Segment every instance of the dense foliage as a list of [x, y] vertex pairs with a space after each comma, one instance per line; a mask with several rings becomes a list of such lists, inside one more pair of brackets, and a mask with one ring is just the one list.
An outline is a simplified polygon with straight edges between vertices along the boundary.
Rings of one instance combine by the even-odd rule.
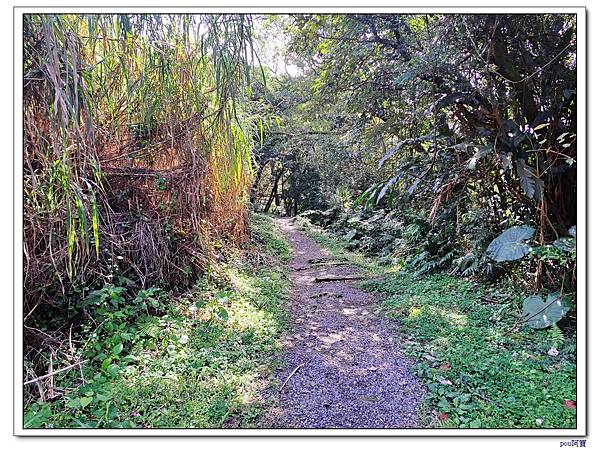
[[[380, 266], [392, 271], [370, 287], [386, 295], [385, 307], [413, 343], [406, 351], [419, 360], [418, 373], [429, 385], [428, 406], [437, 414], [431, 422], [443, 426], [478, 427], [547, 427], [574, 426], [575, 371], [577, 115], [575, 16], [565, 15], [339, 15], [311, 14], [273, 20], [271, 26], [291, 35], [288, 51], [303, 69], [303, 77], [282, 77], [285, 82], [271, 85], [274, 106], [285, 93], [300, 91], [278, 110], [285, 124], [298, 130], [261, 151], [289, 168], [288, 184], [267, 182], [266, 187], [280, 193], [282, 203], [297, 197], [293, 167], [304, 167], [317, 175], [302, 187], [299, 211], [285, 207], [284, 212], [299, 215], [337, 235], [344, 248], [375, 257]], [[425, 275], [439, 271], [487, 283], [482, 285]], [[294, 155], [293, 165], [280, 155], [280, 147]]]
[[[310, 213], [319, 224], [336, 227], [365, 250], [400, 258], [419, 270], [446, 268], [465, 275], [499, 276], [516, 265], [495, 264], [486, 252], [489, 243], [503, 231], [518, 224], [533, 227], [537, 250], [520, 267], [519, 278], [536, 290], [553, 287], [572, 293], [575, 280], [574, 248], [550, 246], [554, 241], [569, 239], [569, 228], [576, 224], [576, 51], [574, 15], [318, 15], [299, 15], [273, 22], [292, 36], [290, 47], [298, 63], [305, 67], [303, 80], [290, 79], [280, 88], [287, 93], [290, 85], [305, 92], [307, 98], [295, 100], [299, 118], [286, 114], [287, 119], [312, 137], [295, 144], [301, 132], [284, 141], [287, 148], [303, 147], [294, 164], [310, 168], [316, 175], [301, 195], [306, 198], [318, 197], [303, 209], [329, 210], [326, 214]], [[294, 176], [281, 190], [284, 202], [287, 195], [294, 195]], [[305, 90], [306, 79], [312, 80], [310, 97]]]
[[[191, 285], [219, 254], [220, 240], [235, 246], [248, 238], [247, 200], [252, 176], [251, 155], [254, 124], [238, 106], [249, 83], [251, 20], [247, 16], [75, 15], [25, 15], [24, 20], [24, 106], [24, 301], [26, 353], [50, 348], [55, 360], [64, 360], [70, 327], [89, 291], [102, 285], [181, 288]], [[33, 376], [48, 363], [39, 361], [28, 369]]]
[[89, 293], [80, 307], [94, 319], [73, 332], [71, 357], [85, 362], [80, 369], [55, 374], [50, 389], [25, 409], [24, 426], [30, 428], [192, 428], [255, 427], [270, 400], [266, 393], [271, 381], [268, 376], [278, 364], [280, 348], [279, 335], [286, 325], [285, 301], [288, 280], [279, 266], [290, 250], [268, 218], [256, 216], [251, 223], [254, 242], [260, 253], [214, 265], [212, 272], [198, 279], [186, 294], [176, 295], [157, 288], [142, 289], [110, 285]]

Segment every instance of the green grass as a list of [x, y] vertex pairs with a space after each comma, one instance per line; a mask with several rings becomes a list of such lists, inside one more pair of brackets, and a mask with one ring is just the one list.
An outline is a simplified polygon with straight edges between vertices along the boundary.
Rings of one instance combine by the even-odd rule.
[[[427, 401], [432, 411], [432, 425], [446, 427], [503, 428], [575, 428], [576, 411], [565, 407], [563, 400], [576, 400], [575, 338], [566, 338], [552, 329], [535, 331], [521, 324], [517, 307], [518, 298], [501, 290], [479, 285], [467, 280], [441, 275], [432, 275], [416, 278], [409, 274], [394, 273], [364, 284], [366, 288], [383, 293], [383, 310], [399, 323], [401, 332], [407, 336], [406, 353], [416, 359], [415, 372], [426, 382], [429, 392]], [[546, 353], [553, 346], [558, 348], [560, 354], [554, 358]], [[447, 420], [438, 419], [446, 414]]]
[[251, 217], [251, 227], [253, 234], [265, 253], [281, 261], [288, 261], [291, 255], [291, 249], [281, 232], [276, 227], [271, 216], [264, 214], [253, 213]]
[[[271, 374], [277, 365], [280, 348], [278, 336], [288, 324], [284, 304], [289, 285], [286, 275], [281, 269], [270, 267], [252, 267], [249, 263], [232, 262], [220, 268], [221, 282], [200, 279], [195, 290], [179, 298], [165, 295], [163, 299], [164, 307], [154, 303], [159, 314], [129, 313], [126, 304], [116, 303], [117, 307], [108, 306], [104, 316], [111, 320], [110, 333], [97, 331], [83, 351], [91, 362], [84, 367], [87, 383], [77, 388], [68, 387], [77, 380], [76, 371], [57, 376], [56, 383], [68, 389], [68, 394], [53, 402], [36, 402], [25, 411], [25, 427], [40, 428], [105, 427], [109, 428], [132, 427], [173, 428], [254, 427], [270, 402], [265, 395], [272, 382]], [[269, 246], [279, 254], [289, 253], [286, 243], [272, 230]], [[269, 222], [262, 222], [261, 229], [267, 232]]]

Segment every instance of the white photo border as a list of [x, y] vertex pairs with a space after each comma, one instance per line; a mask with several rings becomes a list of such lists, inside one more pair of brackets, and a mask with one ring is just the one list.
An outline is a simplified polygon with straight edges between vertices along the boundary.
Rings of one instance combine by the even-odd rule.
[[[582, 7], [470, 6], [466, 7], [432, 6], [408, 7], [373, 6], [369, 7], [311, 6], [301, 7], [279, 6], [210, 6], [202, 7], [180, 6], [124, 6], [114, 7], [65, 6], [57, 7], [41, 5], [37, 6], [15, 6], [13, 10], [13, 67], [14, 71], [13, 170], [14, 186], [13, 209], [14, 223], [13, 234], [13, 322], [14, 334], [13, 357], [13, 433], [17, 436], [299, 436], [403, 436], [456, 437], [477, 436], [562, 437], [569, 438], [586, 436], [588, 431], [588, 371], [587, 326], [588, 322], [587, 255], [588, 236], [587, 231], [587, 50], [586, 7]], [[22, 33], [23, 15], [35, 13], [46, 14], [71, 13], [79, 14], [92, 13], [168, 13], [187, 14], [235, 13], [258, 14], [318, 13], [342, 14], [347, 13], [374, 13], [407, 14], [424, 12], [462, 14], [527, 14], [556, 13], [577, 15], [577, 88], [578, 92], [577, 157], [577, 216], [578, 220], [577, 267], [578, 312], [577, 335], [577, 427], [567, 429], [320, 429], [93, 429], [24, 429], [23, 424], [23, 291], [23, 254], [22, 250], [23, 212], [23, 113], [22, 109], [23, 45]]]

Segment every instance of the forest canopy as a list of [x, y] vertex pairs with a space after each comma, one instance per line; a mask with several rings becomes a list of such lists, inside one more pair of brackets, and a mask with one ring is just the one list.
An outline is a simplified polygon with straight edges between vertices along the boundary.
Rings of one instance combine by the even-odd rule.
[[[265, 93], [277, 119], [285, 123], [285, 133], [267, 132], [265, 142], [256, 151], [258, 167], [254, 183], [265, 195], [254, 202], [265, 211], [281, 203], [288, 214], [310, 209], [330, 210], [331, 215], [351, 211], [371, 217], [392, 213], [407, 224], [414, 223], [421, 231], [422, 266], [457, 263], [461, 272], [470, 273], [495, 270], [482, 259], [489, 242], [502, 231], [516, 225], [534, 226], [536, 241], [542, 246], [570, 236], [569, 229], [576, 224], [576, 71], [575, 17], [566, 15], [345, 15], [300, 15], [271, 20], [271, 26], [291, 35], [288, 50], [295, 63], [303, 67], [303, 76], [274, 78]], [[555, 266], [537, 261], [533, 271], [537, 290], [546, 282], [565, 282]], [[268, 167], [270, 177], [263, 181], [263, 171]], [[381, 239], [368, 245], [384, 245]]]

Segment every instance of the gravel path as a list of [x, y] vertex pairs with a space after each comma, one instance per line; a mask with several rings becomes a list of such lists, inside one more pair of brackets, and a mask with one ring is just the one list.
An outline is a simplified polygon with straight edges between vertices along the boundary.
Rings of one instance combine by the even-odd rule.
[[314, 282], [315, 277], [360, 275], [352, 265], [315, 265], [311, 260], [332, 257], [299, 230], [290, 219], [278, 219], [277, 223], [293, 245], [293, 255], [290, 264], [290, 274], [293, 284], [289, 308], [293, 330], [283, 338], [286, 348], [285, 365], [279, 376], [282, 384], [289, 379], [279, 394], [279, 407], [271, 412], [269, 426], [287, 428], [406, 428], [419, 427], [417, 409], [425, 393], [425, 389], [415, 376], [410, 373], [411, 361], [401, 354], [399, 339], [392, 322], [374, 312], [377, 302], [374, 296], [360, 289], [355, 281]]

